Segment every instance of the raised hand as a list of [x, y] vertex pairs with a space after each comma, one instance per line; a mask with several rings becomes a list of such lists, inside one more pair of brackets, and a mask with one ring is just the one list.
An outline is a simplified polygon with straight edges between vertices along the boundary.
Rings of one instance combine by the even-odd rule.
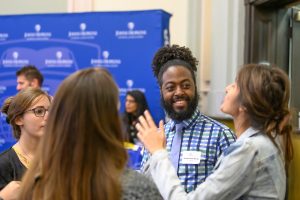
[[138, 130], [138, 137], [148, 151], [149, 151], [152, 155], [155, 151], [160, 150], [165, 148], [165, 139], [163, 123], [162, 119], [159, 123], [159, 127], [156, 126], [149, 112], [150, 111], [145, 110], [144, 115], [139, 117], [139, 121], [136, 125], [136, 129]]

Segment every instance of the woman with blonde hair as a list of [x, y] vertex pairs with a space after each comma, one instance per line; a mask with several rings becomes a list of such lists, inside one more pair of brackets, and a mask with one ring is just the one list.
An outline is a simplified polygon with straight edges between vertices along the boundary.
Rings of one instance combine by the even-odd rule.
[[[230, 200], [239, 199], [277, 199], [284, 200], [286, 192], [286, 172], [293, 153], [290, 135], [291, 131], [291, 125], [287, 122], [290, 115], [289, 107], [290, 89], [290, 85], [288, 77], [280, 68], [257, 64], [248, 64], [241, 68], [236, 78], [236, 81], [226, 87], [226, 95], [221, 106], [221, 111], [225, 113], [230, 114], [233, 118], [236, 134], [238, 139], [222, 154], [215, 167], [213, 172], [202, 184], [197, 187], [195, 191], [186, 194], [174, 170], [168, 158], [167, 152], [164, 149], [164, 135], [162, 122], [158, 130], [150, 115], [146, 112], [144, 117], [139, 117], [140, 123], [136, 126], [139, 131], [138, 135], [145, 146], [152, 154], [150, 165], [151, 176], [158, 187], [163, 197], [170, 200], [177, 199], [183, 200], [186, 199], [196, 200], [207, 199]], [[167, 169], [172, 169], [167, 173], [162, 173]]]
[[102, 68], [88, 68], [79, 71], [71, 75], [62, 82], [55, 96], [50, 112], [45, 133], [40, 146], [39, 151], [31, 168], [26, 175], [21, 186], [20, 199], [41, 200], [51, 199], [60, 200], [79, 200], [105, 199], [109, 200], [124, 199], [162, 199], [154, 184], [144, 177], [136, 172], [126, 169], [127, 157], [127, 153], [123, 145], [123, 137], [119, 115], [119, 97], [118, 88], [109, 72]]
[[7, 121], [12, 127], [14, 136], [17, 140], [17, 143], [7, 150], [0, 154], [0, 190], [12, 181], [20, 181], [25, 171], [31, 166], [31, 162], [35, 155], [41, 136], [43, 135], [48, 115], [48, 111], [50, 104], [50, 98], [45, 92], [38, 88], [28, 88], [19, 92], [16, 96], [6, 99], [1, 111], [7, 116]]

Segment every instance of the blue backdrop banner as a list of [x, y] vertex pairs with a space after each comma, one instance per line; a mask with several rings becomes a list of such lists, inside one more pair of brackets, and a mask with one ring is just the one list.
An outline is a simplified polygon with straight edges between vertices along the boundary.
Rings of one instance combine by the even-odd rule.
[[[156, 122], [164, 118], [164, 113], [160, 105], [160, 96], [159, 89], [151, 69], [151, 62], [155, 52], [159, 48], [164, 45], [169, 44], [169, 20], [171, 15], [161, 10], [151, 10], [147, 11], [115, 12], [96, 12], [69, 14], [45, 14], [23, 15], [0, 16], [0, 100], [1, 106], [7, 97], [17, 94], [16, 85], [16, 71], [25, 65], [31, 64], [36, 66], [40, 70], [44, 76], [43, 90], [48, 91], [49, 94], [54, 95], [57, 88], [63, 79], [71, 73], [79, 69], [92, 66], [101, 66], [106, 68], [111, 72], [119, 87], [120, 92], [121, 112], [124, 110], [124, 105], [125, 95], [128, 90], [138, 89], [144, 92], [148, 101], [150, 111], [153, 115]], [[1, 113], [0, 128], [0, 152], [10, 147], [15, 143], [10, 126], [6, 122], [6, 116]]]

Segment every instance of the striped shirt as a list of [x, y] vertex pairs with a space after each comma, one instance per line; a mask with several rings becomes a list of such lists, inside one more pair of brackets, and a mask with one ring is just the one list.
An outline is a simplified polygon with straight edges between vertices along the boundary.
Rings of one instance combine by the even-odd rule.
[[[196, 110], [191, 118], [183, 121], [184, 125], [182, 136], [182, 141], [180, 149], [180, 153], [179, 164], [177, 174], [182, 184], [185, 188], [185, 192], [190, 192], [196, 189], [197, 186], [204, 182], [206, 178], [211, 174], [214, 167], [219, 157], [222, 153], [229, 145], [235, 141], [235, 136], [229, 128], [222, 124], [200, 113], [200, 111]], [[201, 152], [201, 159], [199, 164], [182, 164], [182, 152], [186, 151], [194, 151]], [[172, 120], [165, 124], [166, 146], [167, 151], [170, 152], [172, 144], [173, 139], [175, 134], [175, 122]], [[143, 166], [149, 158], [149, 154], [146, 150], [143, 157], [142, 166]]]

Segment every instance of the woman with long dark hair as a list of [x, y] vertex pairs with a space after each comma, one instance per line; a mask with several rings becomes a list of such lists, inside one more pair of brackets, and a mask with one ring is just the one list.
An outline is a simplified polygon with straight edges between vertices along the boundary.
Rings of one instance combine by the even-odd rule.
[[138, 143], [137, 132], [135, 126], [138, 120], [138, 117], [142, 115], [144, 111], [149, 109], [147, 101], [145, 96], [143, 92], [139, 90], [131, 90], [126, 93], [125, 104], [125, 110], [122, 117], [123, 121], [123, 124], [125, 132], [125, 140], [134, 144]]

